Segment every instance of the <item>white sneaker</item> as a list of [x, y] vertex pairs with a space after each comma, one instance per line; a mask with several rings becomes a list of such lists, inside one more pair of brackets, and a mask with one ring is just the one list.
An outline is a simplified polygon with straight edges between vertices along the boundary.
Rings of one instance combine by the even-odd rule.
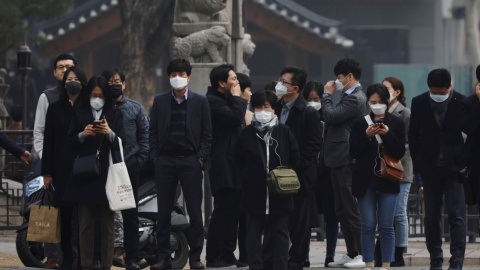
[[387, 269], [382, 267], [382, 268], [379, 269], [381, 270], [387, 270]]
[[363, 259], [362, 255], [358, 255], [349, 261], [343, 264], [343, 267], [348, 268], [365, 268], [366, 266], [365, 262], [362, 261]]
[[328, 267], [340, 267], [344, 265], [346, 263], [352, 260], [349, 256], [345, 255], [343, 255], [340, 260], [332, 262], [331, 261], [328, 265]]

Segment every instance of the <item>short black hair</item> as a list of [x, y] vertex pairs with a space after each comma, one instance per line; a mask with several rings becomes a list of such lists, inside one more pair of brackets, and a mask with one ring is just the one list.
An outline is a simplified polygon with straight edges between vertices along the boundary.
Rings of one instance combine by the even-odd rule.
[[118, 74], [122, 82], [125, 82], [125, 74], [122, 72], [117, 68], [111, 68], [113, 69], [104, 70], [101, 75], [103, 77], [107, 80], [107, 82], [116, 74]]
[[53, 63], [53, 69], [55, 70], [57, 66], [57, 62], [59, 61], [66, 60], [72, 60], [75, 66], [76, 64], [77, 66], [77, 61], [74, 56], [73, 56], [70, 54], [61, 54], [57, 56]]
[[306, 83], [307, 75], [306, 71], [302, 68], [297, 66], [287, 66], [281, 71], [280, 76], [284, 75], [282, 74], [288, 73], [292, 74], [292, 84], [299, 87], [299, 91], [300, 93], [303, 89]]
[[86, 88], [87, 84], [87, 79], [86, 75], [84, 71], [81, 67], [77, 66], [73, 66], [69, 68], [68, 68], [64, 74], [62, 81], [62, 89], [60, 93], [59, 98], [60, 101], [64, 101], [68, 100], [68, 95], [65, 88], [66, 84], [66, 80], [70, 72], [74, 72], [74, 73], [77, 77], [82, 85], [82, 89], [79, 96], [83, 96], [85, 93], [84, 89]]
[[229, 75], [230, 70], [235, 72], [234, 66], [230, 64], [223, 64], [213, 68], [210, 73], [210, 81], [212, 88], [216, 90], [217, 89], [219, 88], [219, 81], [226, 82], [227, 82]]
[[167, 74], [169, 77], [171, 73], [176, 72], [186, 72], [188, 77], [189, 76], [191, 75], [192, 68], [190, 62], [184, 59], [173, 59], [168, 65], [167, 70]]
[[388, 90], [386, 86], [382, 84], [378, 83], [374, 84], [373, 84], [368, 87], [366, 92], [367, 100], [367, 104], [369, 99], [373, 94], [378, 94], [382, 103], [387, 105], [388, 107], [390, 95]]
[[239, 82], [241, 91], [244, 92], [246, 88], [250, 87], [251, 89], [251, 81], [249, 76], [245, 74], [241, 73], [236, 73], [237, 77], [237, 79]]
[[278, 82], [277, 80], [273, 80], [269, 82], [264, 86], [264, 90], [268, 90], [271, 91], [276, 92], [276, 89], [275, 88]]
[[428, 87], [431, 88], [435, 87], [438, 88], [449, 88], [451, 85], [451, 76], [448, 70], [444, 69], [434, 69], [428, 74], [427, 83]]
[[17, 122], [22, 121], [23, 117], [23, 107], [19, 105], [14, 105], [10, 110], [10, 115], [13, 121]]
[[254, 108], [264, 105], [266, 100], [274, 110], [277, 101], [277, 97], [272, 91], [268, 90], [261, 90], [253, 93], [251, 97], [250, 103], [253, 109]]
[[321, 99], [324, 92], [324, 86], [323, 84], [319, 82], [314, 80], [315, 81], [310, 81], [306, 84], [302, 93], [306, 101], [308, 98], [311, 92], [313, 91], [317, 92], [318, 95]]
[[355, 59], [351, 58], [346, 58], [337, 62], [337, 63], [334, 68], [334, 72], [335, 76], [337, 76], [341, 74], [345, 76], [351, 73], [356, 80], [360, 80], [362, 70], [361, 70], [359, 62]]

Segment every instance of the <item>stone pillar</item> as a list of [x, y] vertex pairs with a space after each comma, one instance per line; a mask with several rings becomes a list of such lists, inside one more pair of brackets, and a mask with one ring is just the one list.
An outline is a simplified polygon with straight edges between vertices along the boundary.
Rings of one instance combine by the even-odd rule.
[[6, 84], [0, 84], [0, 128], [1, 130], [5, 130], [6, 128], [7, 118], [8, 120], [9, 115], [7, 110], [4, 104], [4, 99], [8, 92], [10, 87], [10, 85]]

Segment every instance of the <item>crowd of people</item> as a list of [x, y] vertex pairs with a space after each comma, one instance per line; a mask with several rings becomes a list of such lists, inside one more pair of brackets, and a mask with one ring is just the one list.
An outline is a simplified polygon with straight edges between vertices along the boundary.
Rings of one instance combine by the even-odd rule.
[[[62, 241], [60, 245], [46, 244], [47, 268], [110, 269], [114, 260], [125, 255], [121, 263], [128, 269], [139, 269], [138, 230], [138, 208], [115, 212], [109, 209], [105, 191], [110, 151], [118, 149], [118, 137], [123, 141], [125, 161], [137, 203], [138, 184], [141, 168], [148, 159], [153, 163], [158, 199], [158, 221], [156, 225], [157, 262], [149, 269], [158, 270], [171, 269], [170, 222], [177, 186], [181, 186], [189, 218], [188, 240], [190, 269], [205, 269], [200, 259], [206, 238], [206, 267], [247, 267], [251, 269], [297, 270], [309, 266], [311, 228], [318, 227], [318, 213], [324, 214], [327, 240], [325, 267], [338, 267], [388, 270], [392, 266], [405, 266], [403, 253], [408, 244], [407, 200], [414, 177], [425, 202], [425, 228], [427, 249], [430, 253], [430, 269], [442, 270], [443, 256], [440, 226], [443, 194], [450, 224], [451, 248], [450, 269], [462, 269], [466, 240], [465, 195], [459, 172], [466, 167], [475, 183], [477, 199], [480, 192], [478, 142], [480, 127], [480, 83], [473, 96], [467, 98], [452, 89], [451, 74], [445, 69], [432, 69], [427, 78], [428, 91], [413, 98], [411, 109], [406, 106], [404, 85], [399, 78], [389, 77], [364, 89], [360, 83], [362, 72], [359, 62], [350, 58], [339, 60], [332, 71], [337, 80], [325, 82], [307, 81], [307, 73], [301, 67], [287, 66], [280, 71], [278, 80], [266, 83], [265, 89], [252, 91], [249, 76], [235, 72], [234, 65], [224, 64], [212, 68], [207, 94], [202, 96], [189, 87], [193, 69], [187, 60], [177, 59], [170, 62], [166, 71], [172, 88], [154, 97], [149, 119], [140, 104], [125, 96], [125, 75], [118, 69], [105, 70], [102, 74], [88, 79], [71, 54], [61, 54], [54, 60], [53, 71], [59, 85], [43, 92], [38, 101], [34, 131], [34, 150], [41, 158], [45, 189], [54, 189], [54, 204], [61, 212]], [[275, 168], [292, 168], [301, 184], [297, 194], [274, 197], [266, 177]], [[102, 165], [100, 174], [94, 179], [82, 179], [71, 174], [75, 157], [96, 153]], [[203, 173], [208, 171], [214, 207], [206, 237], [202, 212], [203, 190]], [[385, 176], [386, 155], [401, 162], [404, 171], [401, 179], [393, 180]], [[347, 253], [335, 259], [335, 251], [340, 228], [345, 240]], [[335, 90], [342, 94], [338, 103], [332, 98]], [[58, 263], [59, 249], [63, 254], [63, 261]], [[239, 256], [234, 255], [238, 242]], [[462, 132], [468, 135], [465, 143]]]

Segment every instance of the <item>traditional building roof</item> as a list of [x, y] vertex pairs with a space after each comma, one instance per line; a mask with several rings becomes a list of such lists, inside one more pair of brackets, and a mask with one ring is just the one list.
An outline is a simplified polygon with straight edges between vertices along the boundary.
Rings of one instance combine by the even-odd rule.
[[265, 9], [269, 10], [278, 16], [284, 17], [285, 19], [294, 23], [299, 27], [305, 29], [321, 38], [329, 40], [331, 42], [344, 48], [349, 48], [353, 46], [354, 42], [339, 33], [339, 27], [343, 22], [324, 17], [291, 0], [250, 0], [254, 3], [262, 5]]

